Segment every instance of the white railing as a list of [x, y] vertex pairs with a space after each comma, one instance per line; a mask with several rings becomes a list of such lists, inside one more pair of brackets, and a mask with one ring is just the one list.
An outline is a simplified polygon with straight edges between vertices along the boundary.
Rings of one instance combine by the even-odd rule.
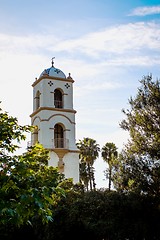
[[64, 138], [55, 138], [54, 141], [54, 148], [63, 148], [68, 149], [69, 145], [69, 140]]
[[[51, 142], [54, 142], [50, 145], [46, 145], [42, 144], [44, 148], [52, 148], [50, 149], [59, 148], [63, 148], [68, 149], [69, 147], [69, 140], [64, 138], [56, 138], [51, 140], [53, 141]], [[31, 148], [30, 147], [34, 146], [35, 143], [31, 141], [28, 141], [27, 144], [27, 148]]]
[[54, 100], [55, 109], [56, 108], [62, 108], [63, 106], [62, 101], [56, 100]]

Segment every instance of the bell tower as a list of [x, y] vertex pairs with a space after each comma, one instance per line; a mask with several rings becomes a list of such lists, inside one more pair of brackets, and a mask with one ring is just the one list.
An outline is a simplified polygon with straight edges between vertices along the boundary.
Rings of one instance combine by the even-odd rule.
[[74, 183], [79, 183], [79, 150], [77, 149], [75, 135], [75, 116], [76, 112], [73, 108], [73, 85], [74, 81], [69, 73], [68, 77], [59, 69], [54, 67], [53, 57], [52, 60], [51, 67], [46, 69], [40, 74], [39, 78], [36, 78], [32, 85], [33, 89], [33, 113], [30, 115], [31, 119], [31, 125], [36, 126], [36, 130], [31, 136], [31, 146], [38, 142], [43, 145], [45, 149], [49, 150], [50, 157], [49, 164], [51, 166], [58, 167], [59, 171], [64, 174], [66, 178], [72, 178]]

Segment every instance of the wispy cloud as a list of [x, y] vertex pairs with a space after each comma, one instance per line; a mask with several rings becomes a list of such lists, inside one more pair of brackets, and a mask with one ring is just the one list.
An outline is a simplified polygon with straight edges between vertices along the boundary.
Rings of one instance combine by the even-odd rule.
[[127, 16], [143, 16], [156, 14], [160, 14], [160, 6], [154, 6], [150, 7], [144, 6], [146, 7], [140, 7], [133, 9], [133, 11]]
[[61, 62], [65, 67], [74, 64], [75, 72], [81, 70], [81, 76], [94, 75], [99, 71], [102, 75], [107, 66], [151, 66], [154, 64], [160, 64], [159, 54], [160, 48], [160, 24], [148, 22], [147, 23], [141, 22], [131, 23], [110, 27], [99, 31], [84, 35], [78, 38], [66, 40], [60, 39], [53, 35], [37, 35], [19, 36], [0, 34], [0, 52], [1, 50], [0, 61], [3, 57], [7, 59], [7, 54], [15, 56], [21, 55], [25, 55], [30, 57], [41, 54], [45, 60], [48, 53], [60, 56]]
[[[75, 52], [77, 57], [83, 55], [83, 58], [90, 58], [91, 62], [98, 61], [99, 67], [101, 63], [106, 63], [111, 66], [130, 65], [145, 65], [149, 64], [151, 66], [154, 64], [159, 64], [160, 38], [160, 25], [155, 23], [149, 23], [139, 22], [137, 23], [130, 23], [125, 25], [121, 25], [107, 28], [102, 31], [91, 33], [82, 37], [77, 39], [71, 40], [62, 41], [55, 45], [51, 47], [51, 50], [56, 52], [65, 52], [73, 56]], [[152, 59], [148, 60], [152, 53]]]
[[71, 51], [71, 52], [75, 50], [79, 52], [82, 52], [93, 57], [97, 57], [102, 56], [102, 53], [124, 54], [127, 51], [134, 50], [146, 47], [147, 48], [154, 48], [158, 50], [160, 46], [159, 35], [160, 37], [160, 26], [159, 24], [139, 22], [134, 24], [130, 23], [125, 25], [113, 26], [115, 27], [105, 29], [105, 30], [89, 34], [78, 39], [64, 41], [59, 43], [55, 45], [55, 50], [60, 51]]

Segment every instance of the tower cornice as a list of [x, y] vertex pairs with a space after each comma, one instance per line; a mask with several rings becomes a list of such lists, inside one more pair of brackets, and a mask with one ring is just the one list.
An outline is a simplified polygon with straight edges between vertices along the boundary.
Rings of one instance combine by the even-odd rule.
[[33, 87], [38, 84], [41, 80], [46, 80], [50, 79], [64, 82], [69, 82], [74, 83], [74, 80], [71, 78], [70, 77], [66, 78], [62, 78], [49, 76], [47, 74], [37, 79], [36, 77], [36, 80], [33, 82], [32, 87]]
[[65, 112], [72, 113], [76, 114], [77, 111], [70, 109], [57, 108], [49, 107], [41, 107], [39, 108], [30, 115], [30, 117], [33, 117], [38, 113], [43, 110], [48, 110], [53, 111], [56, 112], [54, 111], [61, 112]]

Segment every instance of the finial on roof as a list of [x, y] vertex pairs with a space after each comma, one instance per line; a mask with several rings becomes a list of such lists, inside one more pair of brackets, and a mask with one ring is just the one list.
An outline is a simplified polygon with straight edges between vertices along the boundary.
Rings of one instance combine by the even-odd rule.
[[70, 72], [69, 75], [67, 78], [68, 79], [72, 79], [71, 74]]
[[54, 63], [53, 59], [55, 59], [55, 57], [52, 57], [52, 63], [51, 61], [52, 67], [54, 67]]

